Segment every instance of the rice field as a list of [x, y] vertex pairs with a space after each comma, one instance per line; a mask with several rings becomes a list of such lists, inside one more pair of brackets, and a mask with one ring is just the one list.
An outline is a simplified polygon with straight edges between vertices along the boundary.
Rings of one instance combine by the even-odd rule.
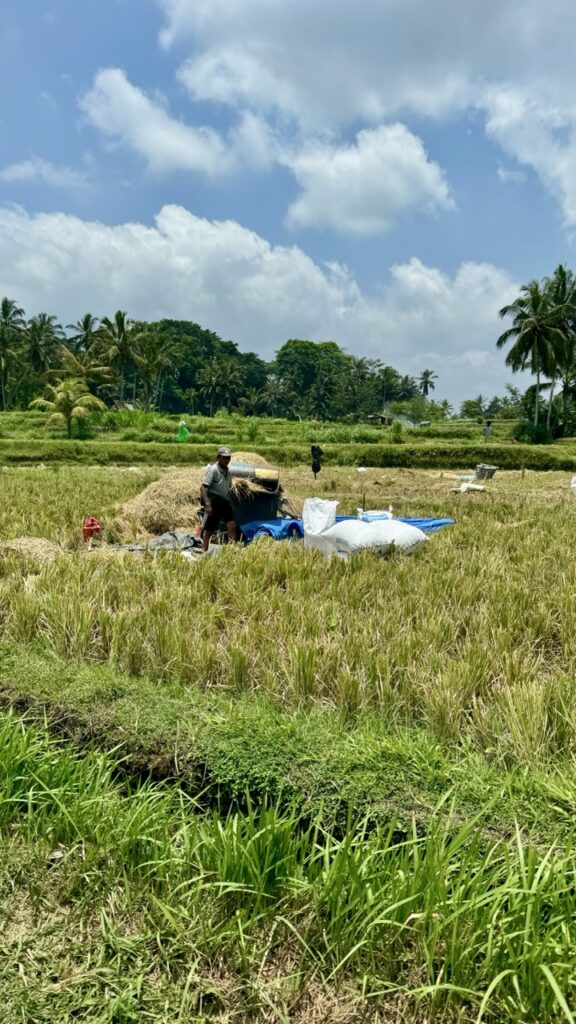
[[[5, 709], [0, 740], [1, 909], [9, 938], [0, 945], [0, 991], [13, 1021], [186, 1021], [573, 1021], [575, 1012], [573, 815], [576, 798], [576, 565], [570, 555], [576, 539], [576, 508], [567, 473], [498, 472], [484, 493], [456, 494], [457, 473], [327, 467], [315, 485], [308, 469], [285, 469], [281, 481], [299, 500], [313, 493], [340, 500], [339, 511], [392, 506], [397, 515], [449, 516], [456, 520], [410, 558], [359, 556], [351, 562], [329, 561], [295, 543], [258, 542], [191, 565], [178, 555], [140, 556], [84, 550], [80, 538], [84, 515], [101, 517], [109, 539], [118, 540], [118, 509], [165, 471], [67, 466], [0, 470], [0, 683], [3, 706], [28, 707], [27, 725]], [[75, 750], [46, 734], [42, 716], [76, 741]], [[344, 815], [325, 814], [338, 795], [348, 802]], [[173, 776], [172, 783], [133, 780], [144, 775]], [[86, 751], [87, 740], [109, 753]]]

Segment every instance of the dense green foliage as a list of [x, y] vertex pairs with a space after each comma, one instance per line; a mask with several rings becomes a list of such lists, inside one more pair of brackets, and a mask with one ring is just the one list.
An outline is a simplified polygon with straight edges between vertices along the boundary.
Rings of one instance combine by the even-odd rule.
[[353, 421], [380, 411], [384, 405], [396, 402], [414, 419], [442, 419], [451, 411], [447, 402], [437, 404], [427, 398], [435, 386], [436, 373], [424, 369], [418, 381], [374, 360], [347, 355], [334, 343], [292, 339], [283, 344], [270, 364], [255, 354], [239, 352], [237, 345], [192, 322], [165, 320], [154, 323], [132, 322], [123, 310], [100, 321], [89, 313], [65, 332], [53, 316], [43, 313], [29, 320], [13, 300], [6, 297], [0, 302], [0, 410], [25, 407], [47, 384], [70, 378], [83, 380], [94, 394], [110, 403], [133, 403], [145, 409], [213, 415], [220, 408], [254, 414], [299, 418], [307, 416], [329, 419], [348, 417]]
[[[94, 395], [114, 406], [129, 404], [142, 409], [213, 416], [218, 409], [235, 410], [247, 416], [268, 416], [295, 419], [309, 418], [357, 422], [372, 416], [413, 422], [445, 420], [453, 412], [448, 402], [432, 400], [438, 377], [434, 370], [424, 369], [417, 379], [403, 374], [378, 360], [348, 355], [336, 343], [291, 339], [283, 343], [270, 363], [253, 353], [240, 352], [237, 345], [189, 321], [164, 320], [154, 323], [133, 322], [122, 310], [100, 320], [89, 313], [64, 331], [54, 316], [43, 313], [28, 320], [14, 301], [6, 297], [0, 302], [0, 411], [26, 407], [48, 385], [55, 387], [68, 378], [82, 380]], [[509, 388], [506, 396], [487, 401], [480, 395], [463, 415], [516, 418], [521, 410], [520, 394]]]
[[[153, 323], [133, 322], [123, 310], [100, 320], [89, 313], [64, 331], [53, 315], [42, 313], [28, 320], [15, 301], [5, 296], [0, 302], [0, 411], [28, 406], [47, 385], [57, 389], [63, 380], [82, 381], [92, 394], [110, 404], [177, 413], [213, 415], [220, 409], [237, 411], [247, 416], [267, 416], [356, 422], [371, 417], [415, 423], [447, 419], [453, 412], [448, 402], [431, 399], [439, 375], [425, 368], [416, 380], [375, 359], [348, 355], [336, 343], [291, 339], [284, 343], [269, 364], [254, 353], [240, 353], [237, 345], [192, 322], [164, 320]], [[537, 383], [523, 395], [509, 384], [503, 397], [467, 399], [460, 408], [461, 417], [518, 419], [524, 416], [532, 422], [521, 427], [518, 439], [540, 442], [554, 436], [573, 434], [576, 427], [576, 279], [572, 271], [558, 265], [552, 277], [523, 286], [519, 298], [499, 311], [514, 322], [495, 342], [500, 348], [512, 341], [505, 362], [514, 371], [532, 371]], [[540, 425], [541, 391], [548, 390], [545, 426]], [[562, 386], [557, 398], [554, 393], [558, 382]]]

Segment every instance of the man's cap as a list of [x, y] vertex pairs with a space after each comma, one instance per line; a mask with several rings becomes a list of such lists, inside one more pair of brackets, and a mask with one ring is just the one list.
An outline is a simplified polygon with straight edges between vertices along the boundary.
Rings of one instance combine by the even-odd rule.
[[231, 451], [229, 447], [225, 446], [222, 446], [218, 448], [217, 455], [218, 457], [223, 456], [227, 457], [231, 457]]

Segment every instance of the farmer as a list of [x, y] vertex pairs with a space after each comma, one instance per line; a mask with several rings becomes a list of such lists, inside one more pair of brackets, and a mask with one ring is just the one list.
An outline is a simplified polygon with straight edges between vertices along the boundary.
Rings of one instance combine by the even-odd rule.
[[185, 442], [188, 436], [190, 432], [187, 427], [185, 422], [182, 418], [178, 423], [177, 442]]
[[228, 467], [230, 462], [231, 454], [229, 447], [221, 446], [217, 452], [217, 460], [213, 465], [208, 466], [204, 474], [200, 490], [206, 513], [203, 531], [203, 545], [204, 551], [208, 550], [212, 534], [217, 530], [221, 521], [226, 523], [229, 541], [233, 542], [237, 540], [237, 530], [233, 515], [231, 500], [231, 480]]
[[493, 434], [492, 421], [488, 420], [485, 426], [483, 431], [485, 442], [489, 441]]

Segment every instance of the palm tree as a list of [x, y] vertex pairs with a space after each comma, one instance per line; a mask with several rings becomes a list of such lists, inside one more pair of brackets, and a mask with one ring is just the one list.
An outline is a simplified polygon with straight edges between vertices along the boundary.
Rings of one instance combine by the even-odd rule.
[[91, 411], [103, 411], [107, 408], [104, 403], [88, 391], [85, 380], [72, 378], [68, 378], [46, 386], [45, 396], [33, 400], [28, 407], [51, 413], [45, 425], [47, 427], [55, 423], [66, 423], [68, 439], [72, 438], [72, 426], [74, 421], [87, 418]]
[[101, 363], [101, 347], [96, 339], [88, 349], [74, 352], [65, 344], [60, 344], [57, 358], [61, 365], [46, 372], [44, 378], [48, 380], [60, 380], [69, 377], [84, 380], [87, 385], [92, 385], [96, 390], [112, 383], [113, 379], [113, 372], [111, 368]]
[[329, 370], [325, 370], [317, 375], [316, 379], [309, 390], [306, 396], [305, 401], [306, 410], [311, 417], [317, 419], [324, 419], [328, 418], [330, 408], [336, 389], [336, 380]]
[[552, 377], [554, 373], [555, 350], [562, 342], [563, 334], [559, 325], [559, 309], [550, 302], [550, 289], [534, 280], [521, 288], [521, 295], [512, 303], [501, 308], [498, 314], [502, 317], [509, 315], [513, 317], [513, 325], [498, 338], [496, 344], [499, 349], [512, 339], [516, 339], [506, 357], [506, 364], [515, 372], [529, 368], [536, 376], [535, 407], [534, 426], [538, 425], [540, 385], [541, 373]]
[[41, 313], [28, 321], [26, 336], [27, 357], [29, 364], [36, 373], [44, 373], [48, 368], [55, 354], [59, 343], [64, 337], [61, 326], [56, 322], [56, 316]]
[[213, 416], [215, 404], [220, 400], [221, 393], [222, 377], [220, 372], [220, 368], [217, 362], [213, 361], [200, 369], [197, 378], [199, 387], [198, 389], [203, 398], [208, 400], [209, 404], [209, 416]]
[[563, 423], [567, 422], [567, 404], [569, 395], [573, 391], [576, 378], [576, 279], [573, 272], [560, 264], [556, 269], [552, 278], [546, 281], [550, 301], [558, 316], [558, 327], [562, 334], [553, 342], [554, 356], [554, 373], [548, 405], [548, 426], [550, 426], [550, 420], [554, 386], [557, 378], [562, 380]]
[[399, 373], [392, 367], [386, 365], [379, 368], [377, 372], [377, 389], [381, 403], [385, 405], [390, 402], [396, 400], [399, 396], [400, 382], [401, 378]]
[[145, 396], [145, 408], [147, 412], [153, 409], [157, 402], [161, 383], [166, 370], [174, 365], [174, 346], [170, 347], [165, 338], [160, 332], [157, 325], [151, 325], [141, 333], [137, 351], [133, 351], [133, 359], [139, 375], [144, 384]]
[[300, 404], [300, 398], [286, 378], [271, 374], [265, 385], [259, 393], [259, 404], [268, 415], [278, 417], [289, 417], [294, 415]]
[[105, 361], [117, 372], [120, 386], [120, 400], [123, 401], [127, 374], [135, 369], [134, 352], [143, 332], [142, 326], [129, 319], [126, 312], [118, 310], [112, 319], [104, 317], [101, 322], [100, 335], [105, 354]]
[[435, 390], [435, 382], [437, 379], [437, 373], [428, 369], [422, 371], [418, 380], [418, 384], [421, 393], [424, 398], [427, 398], [430, 390]]
[[238, 401], [239, 412], [244, 416], [257, 416], [262, 406], [262, 392], [253, 387], [247, 389]]
[[400, 378], [398, 382], [398, 387], [397, 400], [404, 401], [410, 400], [412, 398], [416, 397], [418, 390], [418, 386], [414, 378], [408, 375], [405, 375]]
[[98, 318], [88, 313], [87, 313], [74, 324], [67, 325], [66, 330], [73, 332], [71, 337], [66, 341], [66, 347], [75, 355], [89, 350], [100, 335]]
[[7, 361], [13, 353], [12, 345], [19, 335], [24, 331], [26, 326], [23, 309], [17, 306], [14, 300], [4, 297], [0, 303], [0, 406], [3, 411], [6, 409]]
[[240, 394], [244, 383], [242, 372], [237, 368], [233, 362], [221, 362], [214, 360], [199, 370], [198, 377], [199, 391], [202, 396], [209, 401], [209, 415], [212, 416], [216, 407], [222, 404], [228, 409]]

